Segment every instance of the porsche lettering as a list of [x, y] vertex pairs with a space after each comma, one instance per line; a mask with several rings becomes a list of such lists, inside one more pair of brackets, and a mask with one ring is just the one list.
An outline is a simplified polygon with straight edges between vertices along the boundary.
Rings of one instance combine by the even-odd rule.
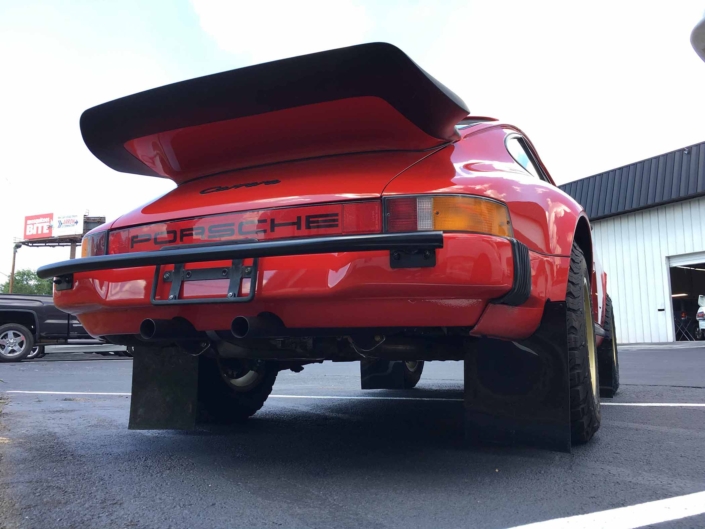
[[276, 233], [277, 229], [292, 228], [297, 232], [310, 230], [337, 229], [340, 225], [338, 213], [299, 215], [292, 220], [284, 220], [280, 221], [275, 218], [265, 219], [248, 219], [237, 222], [220, 223], [207, 226], [197, 226], [174, 229], [159, 230], [154, 233], [143, 233], [130, 236], [130, 248], [133, 249], [139, 245], [151, 243], [160, 246], [188, 242], [188, 240], [226, 240], [234, 238], [238, 235], [247, 236], [271, 233]]

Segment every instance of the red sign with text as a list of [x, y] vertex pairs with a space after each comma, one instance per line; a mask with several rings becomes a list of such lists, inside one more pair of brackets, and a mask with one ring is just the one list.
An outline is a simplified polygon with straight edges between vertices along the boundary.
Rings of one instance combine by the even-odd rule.
[[24, 240], [49, 238], [52, 237], [52, 233], [53, 213], [47, 213], [49, 214], [34, 215], [25, 217], [24, 230]]

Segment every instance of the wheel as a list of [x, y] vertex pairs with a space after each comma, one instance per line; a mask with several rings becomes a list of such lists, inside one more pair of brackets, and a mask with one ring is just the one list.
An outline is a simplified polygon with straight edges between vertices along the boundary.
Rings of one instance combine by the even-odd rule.
[[570, 376], [570, 401], [571, 439], [573, 444], [581, 444], [589, 441], [600, 426], [599, 376], [597, 366], [597, 358], [592, 311], [590, 280], [587, 264], [582, 251], [575, 243], [572, 249], [566, 299], [568, 349]]
[[32, 349], [29, 355], [27, 355], [26, 359], [35, 359], [43, 357], [45, 354], [45, 346], [43, 345], [35, 345]]
[[698, 327], [695, 332], [695, 336], [696, 340], [705, 340], [705, 333], [698, 325]]
[[410, 389], [415, 387], [419, 381], [421, 377], [423, 371], [424, 363], [423, 361], [405, 361], [404, 364], [404, 389]]
[[271, 392], [278, 373], [277, 363], [260, 361], [246, 361], [226, 359], [215, 360], [208, 358], [202, 358], [199, 367], [199, 401], [202, 418], [208, 421], [227, 423], [240, 422], [255, 414], [264, 404]]
[[597, 351], [598, 361], [598, 369], [600, 384], [600, 397], [611, 398], [617, 393], [619, 386], [619, 364], [617, 344], [617, 336], [615, 328], [615, 323], [611, 298], [607, 295], [605, 325], [605, 330], [611, 338], [604, 339]]
[[0, 326], [0, 362], [15, 362], [20, 361], [25, 358], [31, 353], [34, 346], [34, 338], [30, 330], [23, 326], [18, 324], [7, 324]]

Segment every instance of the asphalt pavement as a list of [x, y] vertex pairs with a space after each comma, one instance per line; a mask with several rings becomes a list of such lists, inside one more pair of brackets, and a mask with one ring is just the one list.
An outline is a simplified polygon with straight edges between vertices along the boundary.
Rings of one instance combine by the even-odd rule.
[[[592, 442], [567, 454], [515, 447], [468, 447], [463, 443], [461, 362], [428, 363], [418, 389], [406, 391], [359, 391], [359, 365], [329, 363], [308, 367], [301, 373], [282, 372], [264, 409], [245, 424], [231, 427], [209, 426], [193, 432], [127, 431], [132, 360], [123, 358], [60, 352], [35, 361], [0, 365], [0, 528], [143, 527], [147, 528], [242, 527], [326, 528], [457, 527], [506, 528], [557, 519], [551, 527], [576, 526], [560, 519], [607, 510], [608, 527], [636, 527], [636, 511], [611, 509], [649, 504], [648, 514], [659, 510], [657, 501], [705, 492], [705, 347], [661, 347], [625, 348], [621, 353], [622, 388], [611, 404], [602, 407], [602, 427]], [[661, 528], [705, 528], [705, 514], [652, 525]], [[658, 520], [656, 513], [643, 519]]]

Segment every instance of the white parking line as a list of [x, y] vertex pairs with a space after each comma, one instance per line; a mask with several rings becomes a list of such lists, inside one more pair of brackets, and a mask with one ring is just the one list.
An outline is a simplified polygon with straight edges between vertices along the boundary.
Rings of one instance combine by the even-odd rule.
[[[269, 398], [298, 399], [329, 400], [387, 400], [412, 401], [464, 402], [462, 398], [422, 397], [404, 397], [382, 396], [342, 396], [320, 395], [297, 395], [271, 394]], [[110, 392], [74, 392], [52, 391], [33, 391], [9, 390], [4, 393], [18, 394], [72, 395], [119, 396], [130, 396], [132, 393]], [[652, 407], [705, 407], [705, 403], [630, 403], [602, 402], [602, 406]]]
[[297, 399], [310, 399], [333, 400], [398, 400], [421, 401], [442, 401], [463, 402], [463, 399], [454, 398], [416, 397], [390, 397], [360, 396], [318, 396], [296, 395], [288, 395], [272, 394], [269, 396], [274, 398]]
[[551, 520], [514, 527], [510, 529], [561, 529], [567, 527], [574, 529], [634, 529], [674, 520], [705, 514], [705, 491], [692, 494], [593, 513]]
[[132, 394], [130, 393], [98, 392], [74, 392], [52, 391], [29, 391], [13, 390], [9, 390], [4, 393], [23, 394], [33, 394], [56, 395], [72, 395], [105, 396], [129, 396]]
[[644, 407], [705, 407], [705, 403], [630, 403], [608, 402], [601, 402], [601, 406], [621, 406]]

